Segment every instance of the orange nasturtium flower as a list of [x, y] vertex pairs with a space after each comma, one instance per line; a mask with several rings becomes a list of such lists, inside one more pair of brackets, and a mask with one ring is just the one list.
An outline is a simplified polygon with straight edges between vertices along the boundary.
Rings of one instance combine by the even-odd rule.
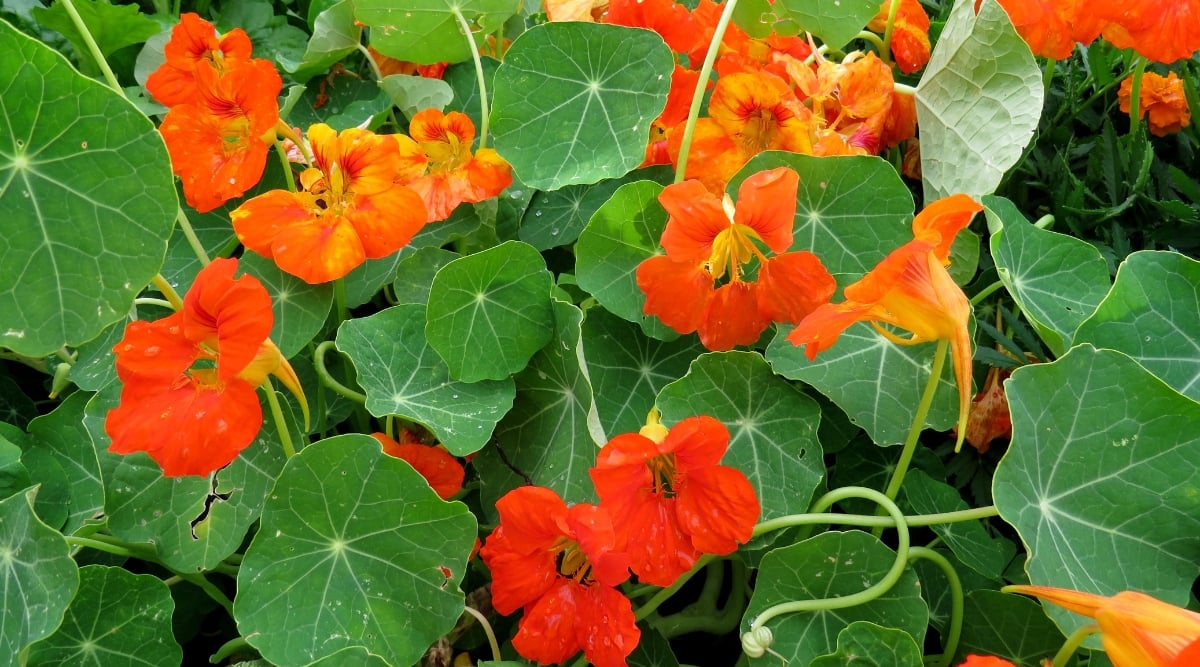
[[709, 416], [689, 417], [667, 430], [655, 409], [640, 432], [619, 435], [608, 442], [597, 456], [597, 466], [588, 470], [598, 495], [628, 543], [624, 546], [630, 558], [630, 566], [642, 582], [667, 587], [693, 566], [702, 553], [727, 555], [749, 540], [761, 509], [754, 490], [746, 476], [736, 468], [719, 465], [731, 441], [729, 432], [721, 422]]
[[281, 269], [314, 285], [341, 278], [369, 258], [381, 258], [398, 251], [425, 225], [426, 213], [421, 199], [414, 191], [394, 182], [404, 164], [398, 139], [390, 135], [377, 135], [367, 130], [353, 128], [337, 133], [326, 124], [315, 124], [307, 132], [314, 158], [313, 165], [300, 174], [301, 191], [272, 190], [247, 201], [229, 214], [238, 237], [247, 248], [274, 260]]
[[[670, 216], [660, 241], [667, 254], [646, 258], [637, 269], [636, 281], [646, 296], [645, 312], [656, 316], [679, 333], [697, 332], [707, 349], [719, 351], [754, 343], [771, 322], [798, 322], [832, 296], [837, 284], [816, 256], [807, 251], [786, 252], [791, 245], [798, 177], [791, 169], [779, 168], [749, 176], [741, 185], [736, 208], [727, 195], [722, 201], [697, 181], [686, 181], [666, 187], [658, 198]], [[746, 276], [745, 264], [758, 259], [757, 281]], [[777, 254], [768, 258], [759, 244]], [[716, 282], [728, 276], [728, 281], [718, 287]]]
[[1007, 660], [993, 656], [983, 656], [971, 654], [966, 656], [965, 661], [957, 667], [1016, 667], [1013, 663]]
[[474, 141], [476, 128], [468, 115], [453, 111], [447, 114], [432, 108], [417, 113], [410, 122], [410, 135], [420, 146], [428, 160], [426, 173], [404, 184], [417, 192], [425, 202], [429, 222], [445, 220], [460, 203], [477, 203], [496, 196], [512, 183], [511, 167], [495, 150], [488, 148], [479, 149], [472, 155], [471, 148]]
[[408, 429], [400, 428], [399, 440], [394, 440], [384, 433], [372, 433], [372, 437], [381, 443], [384, 453], [405, 461], [424, 477], [434, 491], [444, 500], [448, 500], [461, 490], [465, 474], [463, 466], [441, 446], [424, 444]]
[[249, 61], [252, 53], [252, 44], [246, 33], [240, 27], [218, 37], [214, 26], [194, 13], [184, 13], [172, 30], [170, 39], [164, 47], [165, 63], [159, 67], [147, 78], [146, 89], [158, 102], [168, 107], [197, 101], [198, 96], [197, 69], [215, 69], [219, 74]]
[[589, 662], [598, 667], [623, 667], [640, 638], [629, 599], [614, 587], [628, 579], [628, 558], [617, 549], [618, 540], [612, 521], [604, 508], [582, 503], [569, 508], [555, 492], [544, 487], [525, 486], [512, 490], [495, 503], [500, 516], [499, 526], [491, 533], [480, 553], [493, 575], [492, 601], [496, 611], [506, 615], [525, 608], [512, 644], [521, 656], [539, 663], [562, 663], [581, 649]]
[[1100, 630], [1102, 642], [1108, 657], [1115, 667], [1192, 667], [1200, 663], [1195, 661], [1200, 655], [1200, 614], [1164, 602], [1139, 592], [1124, 591], [1110, 597], [1053, 587], [1022, 585], [1013, 585], [1001, 589], [1005, 592], [1034, 596], [1095, 620]]
[[181, 310], [159, 321], [131, 321], [122, 340], [114, 346], [117, 373], [123, 384], [120, 405], [108, 413], [104, 427], [112, 440], [109, 450], [123, 455], [143, 450], [159, 463], [165, 476], [206, 475], [230, 463], [255, 438], [263, 421], [256, 388], [265, 382], [268, 374], [276, 374], [304, 405], [303, 393], [295, 374], [268, 337], [273, 325], [270, 295], [255, 277], [247, 275], [234, 279], [237, 259], [217, 259], [200, 271], [185, 298]]
[[1150, 60], [1162, 63], [1169, 63], [1192, 56], [1200, 47], [1200, 0], [1094, 0], [1085, 4], [1084, 12], [1091, 12], [1110, 21], [1103, 29], [1104, 38], [1119, 48], [1132, 48]]
[[[1190, 124], [1190, 112], [1182, 80], [1172, 71], [1165, 77], [1152, 72], [1144, 72], [1141, 81], [1139, 99], [1139, 112], [1142, 118], [1149, 116], [1148, 124], [1151, 133], [1157, 136], [1165, 136], [1179, 131]], [[1131, 114], [1132, 77], [1126, 77], [1121, 83], [1118, 92], [1119, 105], [1122, 112]]]
[[[898, 68], [906, 74], [912, 74], [924, 67], [930, 58], [931, 48], [929, 33], [931, 22], [919, 0], [899, 0], [900, 4], [897, 9], [893, 28], [891, 46], [892, 56]], [[885, 29], [891, 6], [891, 0], [885, 0], [878, 13], [867, 26], [869, 30], [882, 33]]]
[[[794, 345], [805, 345], [809, 360], [834, 344], [845, 329], [858, 321], [868, 321], [886, 338], [898, 344], [909, 345], [936, 340], [949, 340], [959, 392], [958, 448], [965, 436], [971, 400], [972, 349], [968, 325], [971, 309], [967, 297], [948, 274], [949, 252], [955, 237], [982, 207], [968, 196], [959, 194], [936, 201], [925, 208], [913, 221], [914, 240], [893, 251], [859, 281], [845, 288], [845, 302], [824, 304], [801, 322], [788, 338]], [[882, 327], [881, 323], [909, 330], [911, 337], [903, 338]]]

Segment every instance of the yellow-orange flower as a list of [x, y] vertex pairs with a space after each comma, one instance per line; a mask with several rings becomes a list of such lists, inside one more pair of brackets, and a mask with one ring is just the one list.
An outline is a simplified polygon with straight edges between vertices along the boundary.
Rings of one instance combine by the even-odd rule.
[[274, 190], [249, 200], [230, 214], [236, 235], [248, 249], [274, 259], [279, 268], [314, 285], [343, 277], [367, 259], [390, 255], [405, 245], [426, 221], [426, 211], [420, 197], [412, 190], [395, 183], [396, 175], [405, 167], [397, 138], [354, 128], [338, 133], [324, 123], [311, 126], [307, 134], [314, 156], [314, 165], [300, 175], [301, 192]]
[[[1182, 80], [1172, 71], [1166, 78], [1152, 72], [1147, 72], [1142, 75], [1139, 98], [1139, 113], [1141, 118], [1150, 117], [1148, 122], [1151, 133], [1158, 137], [1177, 132], [1190, 124], [1190, 113]], [[1119, 106], [1122, 112], [1131, 114], [1132, 77], [1127, 77], [1122, 81], [1118, 91]]]
[[1005, 587], [1002, 591], [1034, 596], [1095, 620], [1100, 630], [1103, 645], [1114, 667], [1193, 667], [1200, 651], [1200, 614], [1164, 602], [1139, 592], [1125, 591], [1110, 597], [1053, 587], [1016, 585]]
[[[968, 322], [971, 310], [968, 300], [946, 270], [950, 249], [955, 237], [982, 207], [968, 196], [960, 194], [936, 201], [925, 208], [913, 221], [914, 239], [891, 253], [859, 281], [845, 288], [845, 302], [825, 304], [804, 319], [788, 337], [793, 344], [806, 346], [806, 354], [810, 360], [834, 344], [845, 329], [858, 321], [868, 321], [885, 337], [898, 344], [909, 345], [938, 340], [950, 341], [960, 402], [957, 446], [962, 447], [971, 400], [971, 373], [972, 353]], [[881, 323], [911, 331], [911, 338], [902, 338], [882, 327]]]
[[410, 122], [410, 137], [417, 142], [427, 158], [427, 170], [423, 175], [404, 183], [420, 195], [427, 209], [429, 222], [444, 220], [462, 203], [477, 203], [496, 196], [512, 183], [511, 167], [494, 149], [482, 148], [472, 154], [471, 150], [476, 130], [471, 118], [460, 112], [445, 113], [432, 108], [417, 113]]

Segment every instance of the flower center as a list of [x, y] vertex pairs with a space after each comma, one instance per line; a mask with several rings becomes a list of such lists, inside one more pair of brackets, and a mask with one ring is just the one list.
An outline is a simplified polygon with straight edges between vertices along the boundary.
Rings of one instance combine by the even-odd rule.
[[673, 487], [677, 481], [676, 476], [676, 462], [674, 453], [669, 453], [657, 456], [647, 461], [647, 466], [651, 473], [653, 480], [653, 491], [656, 495], [666, 498], [674, 497], [676, 492]]
[[761, 262], [766, 258], [753, 241], [762, 241], [761, 236], [752, 228], [744, 224], [732, 223], [728, 228], [718, 233], [712, 244], [712, 253], [709, 259], [707, 268], [715, 280], [724, 276], [728, 270], [732, 282], [740, 282], [742, 273], [740, 267], [757, 256]]
[[452, 132], [446, 132], [443, 137], [435, 141], [422, 142], [421, 145], [429, 160], [429, 173], [440, 173], [454, 171], [464, 166], [470, 159], [470, 145], [462, 141], [458, 135]]
[[563, 536], [553, 545], [558, 551], [556, 558], [556, 567], [559, 575], [572, 580], [582, 585], [590, 585], [593, 581], [590, 562], [578, 543]]

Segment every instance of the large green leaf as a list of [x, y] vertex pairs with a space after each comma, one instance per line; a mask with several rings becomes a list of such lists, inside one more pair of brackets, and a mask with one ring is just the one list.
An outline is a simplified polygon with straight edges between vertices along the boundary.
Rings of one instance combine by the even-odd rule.
[[75, 72], [63, 57], [0, 20], [0, 210], [4, 211], [5, 242], [0, 249], [0, 345], [29, 356], [41, 356], [68, 344], [84, 343], [127, 314], [134, 298], [160, 268], [175, 216], [176, 198], [166, 149], [152, 123], [118, 93]]
[[1085, 343], [1126, 353], [1173, 388], [1195, 400], [1200, 400], [1200, 299], [1196, 293], [1200, 284], [1200, 262], [1174, 252], [1141, 251], [1129, 255], [1119, 268], [1112, 288], [1091, 317], [1080, 326], [1074, 340], [1076, 344]]
[[288, 461], [263, 509], [261, 526], [240, 567], [234, 610], [240, 632], [266, 659], [275, 664], [306, 664], [352, 646], [360, 646], [394, 664], [414, 664], [433, 641], [450, 630], [463, 610], [463, 595], [458, 586], [477, 533], [476, 520], [462, 503], [442, 501], [406, 462], [383, 454], [378, 442], [362, 434], [335, 437], [309, 446]]
[[860, 156], [816, 157], [777, 151], [768, 151], [755, 156], [731, 180], [726, 190], [734, 195], [744, 179], [757, 172], [779, 167], [789, 167], [801, 175], [793, 231], [793, 250], [810, 250], [818, 256], [832, 274], [843, 277], [843, 282], [860, 277], [896, 248], [912, 239], [911, 224], [914, 208], [912, 195], [892, 166], [881, 158]]
[[[1016, 554], [1015, 544], [1002, 537], [992, 537], [981, 523], [972, 521], [931, 526], [935, 533], [945, 541], [962, 563], [987, 577], [999, 580]], [[919, 470], [911, 470], [905, 478], [903, 487], [906, 499], [916, 514], [927, 514], [968, 510], [969, 506], [954, 488], [933, 478]]]
[[625, 183], [641, 180], [650, 180], [664, 184], [669, 183], [673, 175], [669, 166], [660, 165], [633, 171], [621, 178], [607, 179], [594, 184], [572, 185], [551, 192], [537, 191], [533, 194], [520, 226], [519, 238], [541, 250], [574, 243], [579, 237], [581, 232], [599, 208], [611, 199], [613, 194]]
[[57, 629], [78, 585], [78, 571], [68, 552], [68, 546], [62, 535], [45, 524], [35, 514], [33, 508], [36, 489], [31, 489], [0, 501], [0, 595], [0, 656], [15, 656], [31, 643], [49, 635]]
[[462, 31], [454, 12], [460, 12], [472, 28], [477, 43], [485, 35], [499, 29], [505, 21], [520, 10], [520, 0], [410, 0], [402, 4], [389, 0], [354, 0], [354, 14], [357, 19], [371, 28], [371, 46], [390, 57], [424, 64], [430, 64], [443, 61], [458, 62], [472, 58], [472, 43]]
[[425, 334], [431, 347], [446, 361], [451, 377], [467, 383], [488, 379], [501, 380], [525, 367], [531, 356], [552, 338], [554, 317], [550, 294], [552, 279], [540, 254], [525, 243], [507, 242], [498, 246], [451, 262], [438, 271], [430, 288]]
[[528, 368], [516, 376], [517, 396], [512, 410], [500, 424], [496, 434], [502, 453], [495, 447], [486, 448], [474, 464], [481, 477], [481, 495], [485, 508], [494, 514], [495, 501], [508, 491], [530, 480], [535, 484], [553, 489], [569, 503], [594, 502], [596, 497], [586, 469], [593, 466], [599, 449], [607, 440], [599, 421], [591, 384], [582, 363], [579, 347], [581, 312], [573, 305], [555, 301], [554, 339], [533, 357]]
[[79, 588], [58, 631], [32, 647], [26, 664], [30, 667], [70, 666], [77, 667], [130, 667], [179, 665], [182, 660], [182, 650], [172, 634], [172, 616], [175, 604], [167, 587], [159, 578], [148, 574], [138, 575], [118, 567], [91, 565], [79, 568]]
[[922, 652], [912, 636], [903, 631], [887, 628], [865, 621], [857, 621], [847, 626], [837, 635], [837, 652], [815, 658], [808, 667], [923, 667]]
[[[1014, 425], [1011, 446], [999, 465], [992, 484], [995, 503], [1002, 517], [1016, 527], [1029, 552], [1027, 570], [1032, 583], [1108, 595], [1124, 590], [1138, 590], [1180, 606], [1188, 601], [1200, 548], [1200, 404], [1174, 391], [1123, 353], [1081, 345], [1054, 363], [1019, 367], [1005, 384]], [[1082, 625], [1086, 619], [1048, 604], [1047, 611], [1067, 633]]]
[[452, 379], [447, 366], [425, 340], [425, 305], [409, 304], [392, 307], [370, 316], [346, 321], [339, 328], [335, 345], [354, 362], [359, 382], [367, 394], [366, 408], [375, 416], [396, 415], [419, 422], [428, 427], [452, 454], [465, 455], [479, 450], [486, 444], [499, 420], [512, 406], [515, 390], [512, 378], [467, 383]]
[[529, 29], [514, 41], [495, 77], [494, 104], [491, 115], [496, 148], [526, 185], [544, 190], [620, 177], [637, 167], [643, 161], [651, 123], [664, 109], [674, 62], [670, 49], [655, 32], [615, 25], [578, 22], [547, 23]]
[[1003, 8], [994, 0], [958, 0], [935, 46], [916, 93], [918, 121], [921, 131], [921, 162], [926, 202], [961, 191], [976, 197], [992, 193], [1008, 169], [1017, 162], [1039, 123], [1044, 95], [1041, 71], [1023, 39], [1018, 35]]
[[[795, 600], [835, 598], [857, 593], [881, 580], [895, 561], [896, 554], [876, 538], [859, 531], [827, 532], [799, 543], [771, 551], [763, 558], [753, 594], [743, 620], [741, 631], [747, 630], [749, 622], [770, 606]], [[836, 652], [838, 633], [855, 621], [867, 621], [886, 628], [895, 628], [910, 634], [921, 646], [928, 621], [926, 606], [920, 595], [920, 582], [909, 567], [890, 591], [867, 603], [846, 608], [787, 614], [776, 617], [765, 624], [774, 634], [772, 649], [789, 662], [806, 665], [813, 657]], [[749, 660], [751, 665], [778, 665], [780, 659], [768, 654], [760, 658]]]
[[310, 343], [320, 331], [328, 316], [333, 299], [333, 286], [328, 283], [314, 285], [283, 271], [272, 261], [254, 253], [247, 253], [240, 260], [239, 273], [250, 274], [259, 279], [272, 297], [272, 307], [274, 322], [271, 338], [277, 345], [285, 358], [290, 358]]
[[780, 0], [771, 7], [779, 22], [775, 29], [781, 34], [792, 35], [809, 31], [830, 47], [839, 48], [849, 43], [880, 10], [880, 3], [872, 0]]
[[1010, 201], [1001, 197], [984, 197], [985, 213], [992, 231], [990, 245], [999, 277], [1052, 352], [1057, 355], [1063, 354], [1080, 324], [1093, 312], [1104, 297], [1110, 282], [1107, 266], [1095, 246], [1079, 239], [1038, 228], [1029, 223]]
[[[51, 497], [51, 490], [62, 494], [67, 516], [60, 530], [69, 534], [84, 524], [89, 519], [103, 513], [104, 491], [97, 450], [83, 425], [84, 409], [91, 395], [78, 391], [70, 396], [52, 412], [32, 420], [29, 425], [30, 443], [23, 456], [25, 461], [36, 458], [50, 458], [60, 466], [64, 474], [65, 489], [45, 489], [39, 492]], [[32, 478], [45, 484], [51, 482], [34, 473]], [[39, 515], [47, 517], [39, 501], [38, 507]], [[36, 469], [30, 464], [30, 473]]]
[[[785, 339], [789, 329], [781, 329], [767, 348], [766, 357], [776, 372], [811, 385], [843, 409], [855, 424], [864, 429], [876, 444], [883, 446], [901, 444], [914, 418], [919, 400], [930, 375], [935, 344], [901, 346], [890, 342], [865, 323], [857, 323], [846, 330], [832, 348], [821, 353], [815, 361], [809, 361], [801, 349]], [[951, 364], [947, 362], [925, 425], [940, 430], [949, 429], [957, 419], [958, 396]]]
[[962, 632], [956, 663], [964, 659], [967, 654], [992, 655], [1011, 661], [1019, 667], [1040, 667], [1042, 659], [1054, 656], [1063, 644], [1063, 635], [1053, 623], [1040, 611], [1038, 603], [1029, 598], [1001, 593], [995, 590], [974, 590], [965, 596]]
[[707, 353], [696, 359], [685, 376], [665, 387], [658, 396], [658, 404], [668, 425], [696, 415], [709, 415], [723, 422], [732, 434], [729, 449], [722, 463], [739, 469], [745, 473], [756, 490], [762, 509], [762, 520], [805, 512], [825, 473], [821, 447], [816, 437], [820, 414], [819, 406], [790, 383], [777, 376], [757, 352], [734, 352]]

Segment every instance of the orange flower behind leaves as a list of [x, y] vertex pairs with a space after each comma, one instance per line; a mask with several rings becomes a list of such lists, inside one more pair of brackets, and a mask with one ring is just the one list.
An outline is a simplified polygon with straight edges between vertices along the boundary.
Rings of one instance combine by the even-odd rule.
[[[844, 330], [856, 322], [867, 321], [888, 339], [897, 344], [910, 345], [936, 340], [949, 340], [959, 393], [958, 448], [965, 437], [971, 400], [972, 349], [968, 325], [971, 309], [967, 298], [946, 270], [950, 249], [955, 237], [982, 207], [967, 196], [959, 194], [939, 200], [926, 207], [913, 221], [914, 240], [895, 250], [857, 282], [845, 288], [845, 302], [823, 305], [801, 322], [788, 338], [793, 344], [806, 346], [806, 354], [810, 360], [833, 345]], [[908, 330], [912, 337], [902, 338], [881, 326], [885, 324]]]
[[165, 476], [206, 475], [230, 463], [255, 438], [263, 421], [256, 389], [270, 373], [278, 376], [304, 403], [303, 392], [293, 371], [268, 338], [273, 325], [270, 296], [256, 278], [248, 275], [233, 279], [238, 263], [235, 259], [217, 259], [200, 271], [179, 312], [154, 322], [134, 321], [127, 325], [123, 339], [115, 346], [117, 373], [123, 384], [120, 405], [108, 413], [104, 426], [112, 441], [109, 450], [122, 455], [145, 450], [162, 468]]
[[[893, 26], [891, 46], [892, 56], [898, 68], [906, 74], [912, 74], [923, 68], [930, 58], [931, 46], [929, 38], [930, 20], [919, 0], [900, 0]], [[868, 25], [868, 29], [882, 33], [885, 28], [891, 5], [891, 0], [885, 0], [879, 12]]]
[[1009, 375], [1009, 371], [994, 367], [989, 370], [983, 389], [974, 398], [967, 426], [965, 439], [981, 454], [986, 453], [990, 447], [991, 442], [999, 438], [1010, 438], [1012, 433], [1012, 424], [1007, 397], [1001, 381]]
[[964, 662], [957, 667], [1016, 667], [1012, 662], [995, 656], [981, 656], [972, 654], [967, 656]]
[[465, 474], [463, 466], [441, 446], [421, 443], [412, 432], [402, 428], [399, 435], [399, 441], [394, 440], [383, 433], [372, 433], [372, 437], [381, 443], [385, 454], [404, 460], [425, 478], [435, 492], [444, 500], [448, 500], [461, 490]]
[[301, 191], [273, 190], [247, 201], [230, 214], [237, 237], [251, 250], [274, 260], [281, 269], [314, 285], [341, 278], [369, 258], [381, 258], [398, 251], [425, 225], [426, 215], [422, 201], [414, 191], [393, 181], [404, 165], [397, 138], [353, 128], [338, 133], [325, 124], [312, 125], [307, 132], [314, 156], [314, 165], [300, 174]]
[[1004, 592], [1034, 596], [1095, 620], [1099, 626], [1102, 642], [1108, 657], [1115, 667], [1194, 667], [1192, 660], [1200, 655], [1200, 614], [1164, 602], [1139, 592], [1125, 591], [1109, 597], [1066, 589], [1041, 586], [1015, 585], [1002, 588]]
[[250, 60], [252, 49], [251, 41], [243, 30], [235, 29], [223, 36], [218, 37], [214, 26], [194, 13], [184, 13], [172, 30], [171, 37], [164, 47], [165, 63], [152, 72], [146, 82], [146, 89], [158, 102], [168, 107], [198, 101], [197, 69], [213, 69], [219, 74]]
[[1082, 12], [1090, 12], [1109, 21], [1103, 30], [1104, 38], [1119, 48], [1132, 48], [1150, 60], [1162, 63], [1169, 63], [1192, 56], [1200, 47], [1200, 0], [1096, 0], [1089, 3], [1083, 3]]
[[[1166, 78], [1152, 72], [1146, 72], [1142, 75], [1139, 99], [1139, 112], [1142, 118], [1149, 117], [1149, 130], [1156, 136], [1165, 136], [1179, 131], [1190, 124], [1190, 112], [1182, 80], [1172, 71]], [[1122, 112], [1131, 114], [1132, 77], [1127, 77], [1121, 82], [1118, 92], [1119, 105]]]
[[709, 101], [708, 114], [737, 145], [746, 160], [764, 150], [785, 150], [811, 154], [811, 143], [809, 131], [809, 111], [799, 100], [785, 81], [777, 76], [765, 73], [737, 73], [719, 78]]
[[728, 447], [730, 435], [724, 424], [709, 416], [688, 417], [668, 430], [659, 421], [656, 409], [639, 433], [621, 434], [609, 441], [599, 453], [596, 466], [589, 471], [603, 507], [607, 508], [625, 538], [631, 567], [641, 582], [667, 587], [692, 567], [701, 554], [727, 555], [749, 540], [761, 509], [753, 487], [741, 470], [719, 464]]
[[[672, 0], [612, 0], [608, 4], [608, 10], [603, 19], [604, 23], [649, 29], [660, 35], [671, 49], [677, 53], [685, 53], [694, 46], [695, 32], [690, 12], [684, 5]], [[691, 63], [694, 68], [699, 69], [699, 63]]]
[[505, 615], [525, 609], [512, 644], [521, 656], [539, 663], [562, 663], [582, 649], [587, 660], [598, 667], [622, 667], [641, 638], [629, 599], [614, 587], [628, 579], [628, 558], [617, 550], [618, 539], [612, 521], [604, 508], [586, 504], [568, 507], [552, 489], [525, 485], [506, 494], [496, 504], [501, 520], [479, 552], [493, 575], [492, 602], [497, 611]]
[[667, 164], [671, 162], [667, 136], [673, 129], [686, 121], [694, 93], [699, 82], [699, 72], [676, 64], [672, 74], [671, 84], [664, 112], [652, 122], [646, 156], [642, 166], [657, 164]]
[[442, 62], [425, 65], [412, 62], [399, 60], [385, 55], [368, 45], [367, 49], [379, 70], [381, 75], [385, 77], [396, 74], [441, 79], [450, 63]]
[[[670, 216], [660, 242], [667, 253], [648, 258], [637, 267], [637, 284], [646, 295], [645, 313], [652, 314], [680, 333], [698, 332], [702, 343], [710, 350], [725, 350], [754, 343], [772, 321], [798, 322], [832, 295], [836, 283], [816, 256], [806, 251], [786, 252], [791, 245], [798, 176], [791, 169], [780, 168], [752, 175], [741, 184], [737, 206], [726, 196], [722, 202], [698, 181], [686, 181], [666, 187], [658, 198]], [[757, 281], [748, 278], [744, 265], [758, 259]], [[759, 244], [777, 254], [768, 258]], [[715, 285], [728, 276], [728, 283]]]
[[445, 220], [461, 203], [477, 203], [498, 195], [512, 183], [511, 168], [493, 149], [486, 148], [471, 152], [476, 130], [474, 124], [466, 114], [453, 111], [448, 114], [432, 108], [417, 113], [410, 122], [410, 135], [421, 147], [428, 159], [428, 166], [424, 175], [405, 183], [419, 194], [425, 203], [429, 222]]

